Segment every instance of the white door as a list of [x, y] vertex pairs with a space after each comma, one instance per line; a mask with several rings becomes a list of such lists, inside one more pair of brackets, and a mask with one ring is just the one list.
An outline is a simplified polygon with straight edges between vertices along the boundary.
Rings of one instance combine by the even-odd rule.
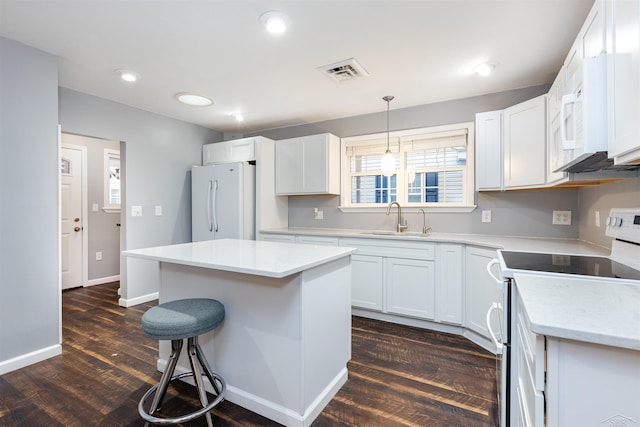
[[82, 164], [83, 154], [80, 148], [63, 147], [61, 149], [61, 181], [60, 197], [61, 205], [61, 267], [62, 289], [82, 286], [82, 255], [83, 233], [82, 204]]

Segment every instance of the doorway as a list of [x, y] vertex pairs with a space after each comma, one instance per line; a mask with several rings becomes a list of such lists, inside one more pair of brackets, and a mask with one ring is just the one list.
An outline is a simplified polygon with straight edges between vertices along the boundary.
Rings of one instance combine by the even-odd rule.
[[[98, 138], [66, 133], [61, 133], [61, 186], [60, 190], [61, 210], [61, 265], [62, 289], [107, 283], [120, 280], [120, 234], [121, 226], [120, 203], [120, 142]], [[84, 152], [84, 160], [69, 157], [77, 152]], [[79, 181], [81, 190], [74, 192], [72, 182]], [[77, 172], [82, 177], [76, 177]], [[66, 162], [73, 159], [73, 163]]]

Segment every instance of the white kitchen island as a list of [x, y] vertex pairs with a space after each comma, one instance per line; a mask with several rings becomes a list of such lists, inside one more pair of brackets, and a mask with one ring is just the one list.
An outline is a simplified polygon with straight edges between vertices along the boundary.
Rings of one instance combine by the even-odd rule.
[[[225, 239], [125, 251], [126, 256], [159, 261], [159, 299], [161, 303], [183, 298], [204, 297], [217, 299], [224, 304], [226, 311], [225, 319], [221, 327], [200, 337], [200, 343], [213, 369], [227, 381], [227, 400], [286, 426], [309, 426], [347, 379], [347, 364], [351, 356], [351, 278], [350, 255], [355, 252], [354, 248], [305, 245], [259, 241]], [[162, 341], [157, 369], [164, 370], [170, 351], [170, 343]], [[187, 360], [181, 358], [176, 370], [182, 372], [189, 370]]]

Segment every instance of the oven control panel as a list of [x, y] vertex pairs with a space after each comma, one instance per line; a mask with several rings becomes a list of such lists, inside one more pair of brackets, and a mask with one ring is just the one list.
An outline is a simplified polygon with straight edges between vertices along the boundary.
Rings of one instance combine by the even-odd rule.
[[640, 243], [640, 208], [627, 209], [619, 208], [612, 208], [607, 220], [606, 235], [612, 237], [623, 240], [636, 243]]

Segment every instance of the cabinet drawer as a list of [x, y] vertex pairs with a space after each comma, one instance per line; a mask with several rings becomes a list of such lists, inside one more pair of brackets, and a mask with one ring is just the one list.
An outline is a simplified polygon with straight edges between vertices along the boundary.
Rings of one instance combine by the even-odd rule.
[[295, 243], [295, 236], [293, 235], [277, 234], [265, 234], [263, 233], [260, 240], [267, 241], [282, 242], [291, 243]]
[[339, 238], [335, 237], [310, 236], [309, 236], [296, 236], [295, 241], [301, 244], [321, 245], [334, 246], [339, 246]]
[[528, 327], [522, 310], [518, 314], [517, 334], [519, 341], [519, 346], [520, 350], [523, 354], [523, 358], [526, 363], [526, 369], [530, 372], [531, 376], [532, 382], [536, 390], [543, 391], [545, 388], [545, 345], [544, 336], [536, 334], [530, 331]]
[[346, 238], [342, 240], [341, 246], [346, 246], [358, 248], [358, 254], [400, 258], [422, 260], [435, 260], [436, 245], [434, 243], [416, 242], [407, 242], [379, 239], [368, 239]]
[[[522, 367], [519, 372], [518, 379], [518, 394], [520, 398], [519, 404], [520, 409], [523, 413], [528, 425], [534, 427], [545, 427], [545, 411], [544, 393], [535, 389], [528, 369], [521, 365]], [[520, 357], [519, 363], [525, 365], [524, 357]]]

